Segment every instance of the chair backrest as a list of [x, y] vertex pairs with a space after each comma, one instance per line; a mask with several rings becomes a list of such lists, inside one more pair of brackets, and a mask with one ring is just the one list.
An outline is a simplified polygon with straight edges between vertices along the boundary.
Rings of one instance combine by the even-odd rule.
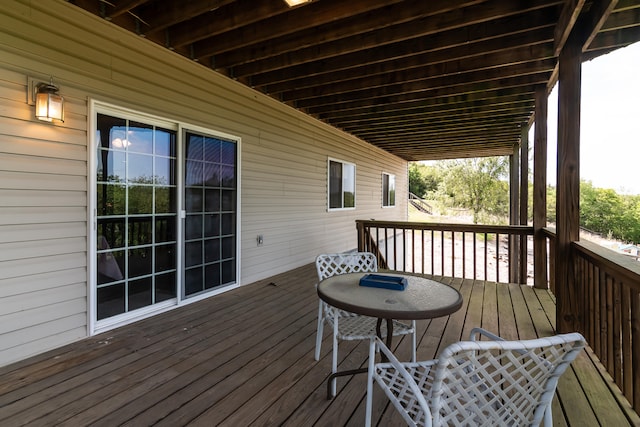
[[317, 256], [316, 261], [316, 267], [319, 281], [326, 279], [335, 275], [358, 272], [376, 272], [378, 269], [376, 256], [369, 252], [348, 252], [346, 253], [322, 254]]
[[543, 420], [545, 411], [552, 399], [559, 378], [586, 344], [584, 337], [577, 332], [545, 338], [517, 341], [465, 341], [450, 345], [441, 354], [435, 369], [430, 399], [434, 425], [511, 425], [515, 426], [538, 425]]

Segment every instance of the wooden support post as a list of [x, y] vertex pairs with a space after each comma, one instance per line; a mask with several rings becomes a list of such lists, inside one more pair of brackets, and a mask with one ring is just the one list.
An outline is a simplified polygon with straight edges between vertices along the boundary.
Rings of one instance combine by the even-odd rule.
[[[529, 169], [529, 154], [528, 127], [526, 123], [521, 126], [520, 163], [520, 209], [519, 216], [520, 218], [519, 225], [528, 225], [528, 189], [529, 183], [528, 179]], [[528, 256], [528, 236], [524, 235], [520, 237], [519, 250], [520, 248], [519, 262], [519, 279], [518, 283], [523, 284], [527, 284]]]
[[546, 198], [547, 182], [547, 127], [548, 105], [547, 89], [545, 85], [541, 85], [536, 89], [535, 100], [535, 114], [533, 178], [533, 204], [534, 252], [534, 287], [548, 289], [547, 276], [547, 243], [546, 238], [543, 233], [543, 229], [546, 225], [547, 197]]
[[578, 284], [574, 279], [573, 274], [571, 250], [571, 242], [579, 240], [579, 187], [580, 173], [579, 168], [581, 77], [581, 41], [574, 30], [563, 48], [559, 58], [558, 126], [556, 224], [557, 228], [556, 263], [556, 327], [559, 333], [580, 330], [580, 316], [577, 298], [579, 294]]
[[[509, 185], [510, 195], [509, 225], [519, 225], [519, 185], [520, 179], [519, 168], [520, 164], [519, 157], [519, 146], [514, 144], [513, 153], [510, 157], [510, 181]], [[514, 283], [518, 283], [519, 261], [518, 263], [519, 253], [518, 245], [519, 241], [515, 236], [509, 236], [509, 257], [510, 261], [509, 266], [509, 282]]]

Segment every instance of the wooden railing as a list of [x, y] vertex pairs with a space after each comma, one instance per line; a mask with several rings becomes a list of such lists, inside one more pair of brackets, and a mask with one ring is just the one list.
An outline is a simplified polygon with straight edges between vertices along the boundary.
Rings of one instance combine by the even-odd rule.
[[[514, 264], [520, 263], [519, 252], [528, 253], [533, 234], [532, 227], [374, 221], [357, 220], [358, 249], [376, 253], [381, 268], [398, 271], [458, 277], [489, 281], [524, 283], [514, 279], [513, 272], [520, 271]], [[572, 276], [576, 286], [575, 301], [566, 302], [562, 305], [570, 307], [576, 317], [577, 328], [585, 337], [591, 348], [636, 411], [640, 414], [640, 263], [632, 258], [587, 241], [572, 242], [570, 254]], [[541, 231], [547, 243], [548, 254], [546, 258], [549, 290], [555, 293], [557, 287], [566, 286], [566, 280], [555, 282], [556, 235], [554, 229], [546, 228]], [[523, 260], [530, 268], [533, 260]], [[525, 250], [520, 252], [518, 245], [524, 245]], [[568, 313], [557, 313], [560, 317]]]
[[640, 263], [631, 258], [587, 241], [572, 242], [571, 252], [574, 277], [576, 285], [576, 301], [569, 302], [578, 317], [577, 322], [589, 344], [636, 412], [640, 414]]
[[[358, 249], [372, 252], [377, 255], [380, 267], [396, 271], [430, 274], [507, 283], [511, 282], [526, 283], [526, 273], [521, 275], [518, 246], [531, 247], [532, 226], [508, 226], [406, 222], [374, 221], [356, 220], [358, 232]], [[525, 258], [525, 269], [529, 263]]]

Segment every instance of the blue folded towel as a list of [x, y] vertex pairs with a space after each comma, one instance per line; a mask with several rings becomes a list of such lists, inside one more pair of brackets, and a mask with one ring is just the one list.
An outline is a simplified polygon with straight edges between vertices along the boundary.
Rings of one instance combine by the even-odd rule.
[[359, 285], [363, 286], [381, 288], [395, 290], [404, 290], [407, 285], [407, 279], [402, 277], [382, 275], [376, 274], [365, 274], [360, 280]]

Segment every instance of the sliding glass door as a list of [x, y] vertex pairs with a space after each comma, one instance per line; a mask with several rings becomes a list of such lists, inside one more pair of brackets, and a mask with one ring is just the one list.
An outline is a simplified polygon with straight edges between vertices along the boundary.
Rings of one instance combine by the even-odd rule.
[[94, 301], [95, 320], [99, 323], [104, 320], [135, 318], [143, 309], [149, 311], [159, 304], [173, 303], [236, 283], [237, 276], [237, 141], [190, 130], [178, 132], [178, 124], [162, 126], [152, 121], [128, 118], [126, 114], [119, 115], [98, 112], [96, 116], [95, 220]]
[[236, 281], [236, 252], [237, 158], [235, 142], [191, 131], [185, 131], [185, 166], [184, 171], [185, 193], [185, 208], [186, 212], [185, 227], [184, 263], [185, 269], [184, 292], [186, 296], [198, 294], [207, 290], [227, 285]]
[[96, 180], [97, 220], [97, 320], [139, 309], [172, 298], [176, 297], [176, 184], [175, 180], [176, 158], [176, 132], [139, 122], [98, 114], [97, 119], [97, 176]]

